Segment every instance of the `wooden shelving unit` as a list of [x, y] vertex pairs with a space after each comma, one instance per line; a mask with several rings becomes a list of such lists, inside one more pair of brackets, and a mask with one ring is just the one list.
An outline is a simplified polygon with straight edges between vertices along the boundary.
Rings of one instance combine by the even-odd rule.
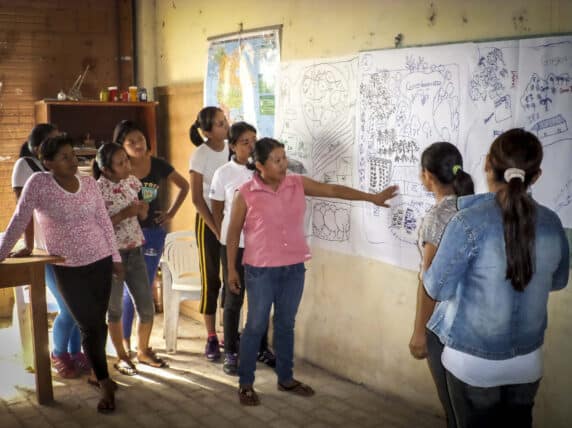
[[134, 121], [142, 127], [151, 145], [153, 153], [156, 153], [157, 146], [156, 112], [157, 102], [128, 102], [72, 101], [43, 100], [35, 102], [35, 123], [51, 123], [56, 125], [59, 129], [72, 137], [79, 147], [89, 134], [90, 139], [95, 140], [96, 145], [102, 142], [107, 142], [111, 141], [114, 128], [119, 121], [126, 119]]

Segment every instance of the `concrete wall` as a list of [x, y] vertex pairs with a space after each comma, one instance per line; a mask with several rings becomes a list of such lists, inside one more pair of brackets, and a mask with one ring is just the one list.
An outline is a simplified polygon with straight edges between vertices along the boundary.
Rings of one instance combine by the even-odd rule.
[[[241, 23], [247, 29], [278, 24], [283, 24], [282, 60], [339, 56], [356, 53], [361, 49], [392, 48], [396, 34], [402, 33], [404, 46], [495, 38], [507, 38], [572, 31], [572, 2], [564, 0], [514, 0], [498, 1], [422, 0], [274, 1], [221, 0], [217, 1], [139, 0], [137, 16], [139, 27], [138, 37], [139, 83], [149, 88], [203, 81], [206, 67], [207, 37], [237, 31]], [[296, 354], [342, 376], [391, 394], [398, 395], [435, 411], [440, 410], [426, 364], [411, 359], [407, 347], [414, 316], [416, 273], [372, 260], [313, 249], [313, 260], [309, 263], [305, 294], [297, 322]], [[567, 362], [572, 352], [572, 312], [567, 310], [572, 303], [572, 288], [552, 295], [545, 351], [545, 374], [535, 409], [537, 425], [545, 427], [567, 426], [572, 417], [569, 394], [572, 384], [572, 370]], [[192, 121], [192, 114], [188, 114], [187, 127]]]

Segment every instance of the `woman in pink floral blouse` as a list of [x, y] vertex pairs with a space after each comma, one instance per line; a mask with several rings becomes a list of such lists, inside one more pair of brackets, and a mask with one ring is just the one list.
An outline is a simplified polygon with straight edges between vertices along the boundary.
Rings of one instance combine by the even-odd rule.
[[0, 243], [0, 260], [4, 260], [30, 221], [35, 209], [38, 222], [44, 234], [47, 250], [50, 254], [65, 257], [65, 262], [54, 265], [58, 289], [80, 329], [83, 347], [91, 363], [100, 388], [101, 396], [97, 407], [98, 411], [105, 413], [115, 410], [114, 390], [118, 387], [109, 377], [105, 351], [107, 328], [105, 320], [111, 287], [112, 273], [122, 277], [123, 271], [112, 225], [96, 182], [92, 177], [77, 176], [78, 162], [69, 137], [61, 136], [47, 139], [40, 147], [40, 158], [48, 171], [33, 174], [25, 185], [12, 218]]

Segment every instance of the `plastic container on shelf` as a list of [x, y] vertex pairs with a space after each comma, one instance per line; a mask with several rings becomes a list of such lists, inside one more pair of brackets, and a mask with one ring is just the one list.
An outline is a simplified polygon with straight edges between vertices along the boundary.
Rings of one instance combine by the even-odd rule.
[[100, 101], [105, 102], [109, 101], [109, 92], [107, 88], [103, 88], [100, 92], [99, 97], [100, 97]]
[[118, 87], [116, 86], [110, 86], [108, 87], [109, 97], [109, 101], [115, 102], [119, 100], [118, 95]]
[[138, 101], [138, 87], [136, 86], [129, 86], [128, 89], [128, 99], [130, 102], [134, 102]]
[[146, 88], [139, 88], [138, 91], [138, 101], [142, 102], [146, 102], [148, 101], [148, 97]]

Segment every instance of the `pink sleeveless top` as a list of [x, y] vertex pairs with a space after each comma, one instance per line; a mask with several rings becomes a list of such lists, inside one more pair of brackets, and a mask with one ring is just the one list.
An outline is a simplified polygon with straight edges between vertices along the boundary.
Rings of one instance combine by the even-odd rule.
[[310, 259], [310, 252], [304, 234], [305, 195], [301, 176], [295, 174], [287, 175], [275, 192], [268, 186], [255, 174], [252, 179], [242, 185], [238, 190], [246, 202], [247, 210], [243, 229], [245, 241], [245, 248], [242, 263], [257, 267], [270, 267], [285, 266], [300, 263]]

